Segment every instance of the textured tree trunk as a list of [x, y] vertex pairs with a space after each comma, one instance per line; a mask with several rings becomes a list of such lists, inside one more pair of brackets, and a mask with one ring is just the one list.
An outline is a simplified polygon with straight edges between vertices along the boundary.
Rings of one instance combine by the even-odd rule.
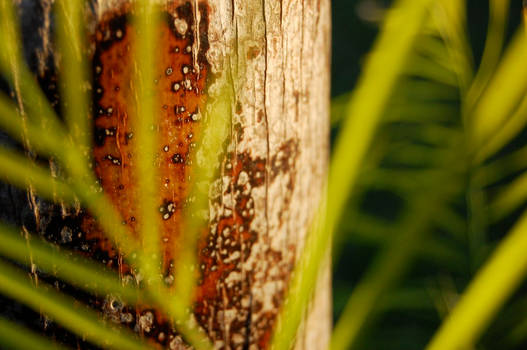
[[[197, 322], [209, 336], [217, 349], [263, 349], [268, 347], [274, 326], [295, 262], [299, 255], [319, 201], [326, 176], [329, 146], [328, 141], [330, 25], [329, 0], [180, 0], [158, 1], [167, 13], [166, 24], [160, 27], [163, 39], [159, 52], [159, 76], [162, 154], [167, 160], [160, 165], [160, 207], [163, 233], [166, 246], [164, 253], [166, 278], [171, 279], [170, 262], [178, 255], [171, 250], [179, 236], [182, 207], [188, 196], [186, 180], [191, 173], [190, 150], [193, 146], [192, 134], [199, 134], [200, 117], [208, 101], [220, 94], [219, 81], [227, 78], [232, 84], [232, 130], [221, 158], [220, 174], [210, 193], [210, 227], [199, 243], [200, 276], [194, 312]], [[104, 189], [121, 213], [125, 223], [135, 230], [135, 212], [133, 182], [133, 155], [127, 147], [133, 140], [133, 126], [127, 124], [128, 107], [125, 96], [133, 93], [127, 85], [133, 60], [129, 53], [134, 34], [128, 25], [126, 16], [131, 10], [127, 0], [100, 0], [93, 5], [92, 42], [95, 144], [93, 153], [96, 173]], [[52, 206], [37, 199], [30, 201], [30, 212], [36, 220], [31, 225], [26, 218], [19, 221], [49, 239], [96, 257], [128, 277], [118, 253], [108, 246], [103, 234], [82, 210]], [[52, 0], [29, 1], [22, 1], [22, 17], [27, 58], [54, 103], [53, 47], [50, 32]], [[330, 274], [328, 263], [323, 269], [316, 292], [296, 342], [296, 349], [323, 349], [327, 346], [331, 322]], [[172, 349], [180, 349], [177, 336], [149, 311], [139, 310], [126, 317], [130, 310], [111, 310], [103, 305], [105, 316], [126, 322]], [[82, 242], [71, 241], [70, 231], [82, 233]]]

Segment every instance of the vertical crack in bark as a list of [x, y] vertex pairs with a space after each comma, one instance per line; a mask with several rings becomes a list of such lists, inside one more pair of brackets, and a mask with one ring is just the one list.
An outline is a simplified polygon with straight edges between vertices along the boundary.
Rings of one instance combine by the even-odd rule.
[[282, 14], [283, 16], [283, 1], [281, 0], [280, 3], [280, 25], [281, 33], [283, 33], [283, 29], [282, 25], [283, 21]]
[[201, 73], [198, 61], [199, 59], [200, 45], [200, 28], [201, 16], [199, 8], [198, 0], [194, 0], [193, 10], [194, 22], [195, 24], [193, 29], [194, 33], [194, 38], [195, 36], [193, 51], [194, 49], [193, 56], [193, 62], [194, 68], [197, 72], [199, 78]]
[[266, 242], [266, 246], [269, 247], [269, 228], [270, 224], [269, 219], [269, 189], [271, 172], [270, 165], [270, 153], [269, 120], [267, 110], [267, 89], [268, 67], [268, 56], [269, 48], [267, 24], [266, 4], [266, 0], [262, 0], [262, 11], [264, 30], [264, 65], [263, 88], [263, 109], [265, 125], [266, 148], [265, 169], [265, 231], [264, 242]]
[[302, 27], [301, 33], [300, 58], [299, 62], [300, 66], [300, 95], [296, 103], [296, 114], [295, 118], [298, 122], [299, 114], [299, 101], [302, 97], [304, 86], [304, 78], [303, 80], [304, 74], [303, 68], [304, 48], [304, 43], [305, 21], [304, 23], [305, 15], [305, 5], [304, 0], [302, 0], [301, 5], [301, 29]]
[[[280, 1], [280, 14], [279, 12], [280, 20], [280, 32], [282, 33], [281, 44], [281, 50], [282, 48], [281, 57], [281, 62], [282, 68], [281, 66], [282, 89], [282, 114], [285, 115], [286, 109], [286, 77], [285, 73], [286, 69], [286, 58], [287, 58], [285, 46], [287, 42], [285, 38], [286, 34], [283, 29], [283, 3], [284, 2]], [[287, 135], [285, 135], [285, 123], [283, 123], [284, 127], [284, 139], [287, 139]]]
[[268, 49], [267, 26], [267, 19], [265, 5], [266, 1], [262, 0], [262, 8], [264, 28], [264, 40], [265, 44], [264, 57], [264, 74], [263, 81], [264, 79], [263, 94], [263, 110], [265, 123], [266, 145], [266, 160], [265, 183], [265, 204], [266, 232], [265, 236], [268, 240], [269, 236], [269, 217], [268, 213], [269, 201], [269, 187], [270, 165], [270, 150], [269, 127], [269, 123], [267, 111], [267, 83], [268, 57]]
[[50, 38], [51, 30], [51, 20], [52, 0], [42, 0], [41, 5], [43, 16], [43, 23], [42, 27], [38, 28], [39, 33], [42, 41], [42, 49], [37, 49], [38, 67], [38, 73], [42, 78], [45, 74], [47, 69], [47, 61], [51, 54], [51, 42]]
[[[34, 163], [36, 157], [32, 149], [31, 144], [27, 136], [27, 116], [22, 98], [20, 87], [20, 71], [22, 62], [17, 62], [12, 58], [9, 63], [11, 69], [13, 73], [13, 87], [12, 87], [22, 127], [22, 134], [24, 153], [31, 162]], [[37, 231], [39, 230], [40, 222], [40, 213], [35, 192], [33, 185], [29, 184], [27, 192], [27, 197], [30, 209], [32, 210]], [[31, 248], [29, 232], [24, 221], [22, 224], [22, 230], [23, 234], [29, 254], [29, 259], [31, 266], [31, 278], [36, 286], [38, 279], [34, 266], [33, 255]]]

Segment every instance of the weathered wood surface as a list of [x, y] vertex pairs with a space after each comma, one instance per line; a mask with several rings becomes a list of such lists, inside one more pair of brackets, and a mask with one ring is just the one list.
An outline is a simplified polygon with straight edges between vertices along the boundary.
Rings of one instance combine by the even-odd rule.
[[[210, 228], [201, 241], [199, 253], [201, 275], [195, 305], [196, 320], [219, 349], [263, 349], [267, 347], [292, 269], [300, 252], [320, 197], [327, 170], [328, 152], [329, 73], [330, 31], [329, 0], [231, 0], [179, 1], [159, 1], [168, 14], [159, 63], [161, 98], [163, 158], [160, 167], [165, 184], [160, 183], [162, 215], [165, 247], [172, 247], [178, 236], [181, 207], [187, 196], [186, 183], [192, 164], [185, 158], [192, 146], [192, 133], [199, 133], [200, 108], [206, 108], [206, 101], [222, 91], [217, 85], [225, 78], [232, 82], [232, 128], [217, 180], [210, 195]], [[94, 15], [90, 27], [94, 35], [94, 123], [96, 128], [95, 169], [105, 191], [112, 199], [131, 228], [135, 229], [133, 181], [128, 173], [133, 167], [133, 156], [127, 157], [127, 145], [134, 128], [126, 124], [127, 107], [126, 96], [132, 92], [123, 85], [129, 76], [132, 60], [126, 46], [133, 42], [133, 34], [122, 16], [130, 10], [126, 0], [100, 0], [93, 4]], [[71, 209], [62, 209], [37, 201], [29, 209], [37, 220], [34, 228], [49, 239], [64, 243], [64, 234], [71, 230], [79, 230], [96, 246], [89, 249], [110, 265], [119, 265], [119, 257], [103, 240], [101, 234], [88, 218]], [[41, 78], [50, 98], [54, 99], [50, 83], [53, 46], [49, 31], [51, 0], [22, 1], [22, 14], [28, 60]], [[325, 266], [314, 298], [296, 345], [298, 349], [323, 349], [327, 345], [331, 322], [331, 299], [329, 266]], [[125, 308], [117, 311], [102, 305], [108, 317], [127, 321], [147, 335], [160, 341], [172, 350], [180, 348], [169, 328], [150, 320], [149, 311], [139, 310], [137, 316]], [[173, 253], [165, 248], [165, 270], [170, 279], [169, 263]]]

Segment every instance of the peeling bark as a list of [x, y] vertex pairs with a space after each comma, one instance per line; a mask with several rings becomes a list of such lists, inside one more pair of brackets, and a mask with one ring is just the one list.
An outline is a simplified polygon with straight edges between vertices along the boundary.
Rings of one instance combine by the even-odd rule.
[[[160, 219], [163, 231], [165, 282], [172, 277], [170, 264], [176, 256], [182, 209], [188, 196], [188, 178], [191, 174], [192, 159], [188, 159], [195, 137], [200, 131], [200, 109], [207, 108], [206, 99], [215, 99], [220, 92], [220, 79], [226, 79], [232, 83], [232, 130], [217, 178], [210, 193], [210, 225], [200, 241], [198, 250], [200, 273], [194, 311], [196, 320], [218, 349], [267, 349], [292, 270], [299, 255], [319, 201], [326, 176], [328, 157], [329, 67], [330, 33], [329, 0], [180, 0], [167, 2], [158, 0], [167, 13], [159, 30], [164, 44], [159, 48], [160, 130]], [[103, 188], [118, 208], [126, 225], [135, 230], [134, 160], [129, 145], [133, 140], [133, 126], [127, 122], [127, 115], [132, 112], [126, 98], [133, 93], [128, 85], [134, 58], [129, 56], [134, 34], [127, 21], [131, 6], [127, 0], [100, 0], [93, 3], [93, 18], [89, 21], [93, 39], [94, 104], [93, 111], [95, 137], [94, 156], [95, 170]], [[122, 263], [122, 258], [90, 217], [78, 208], [66, 208], [37, 201], [34, 220], [28, 226], [49, 240], [91, 256], [120, 271], [125, 281], [135, 276]], [[53, 104], [58, 105], [57, 86], [53, 66], [50, 21], [51, 0], [39, 0], [38, 21], [29, 21], [36, 15], [29, 10], [38, 5], [28, 0], [21, 4], [27, 58]], [[185, 349], [181, 340], [153, 309], [134, 310], [126, 306], [114, 307], [112, 296], [93, 302], [111, 320], [127, 324], [170, 349]], [[320, 278], [315, 295], [297, 339], [296, 349], [324, 349], [328, 343], [331, 321], [330, 271], [327, 263]]]

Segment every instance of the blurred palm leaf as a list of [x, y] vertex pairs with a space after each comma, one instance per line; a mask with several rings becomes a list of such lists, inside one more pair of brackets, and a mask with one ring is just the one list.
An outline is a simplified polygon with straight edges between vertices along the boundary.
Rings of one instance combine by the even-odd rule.
[[[393, 327], [393, 334], [402, 334], [402, 328], [414, 332], [415, 342], [388, 343], [390, 349], [418, 349], [424, 346], [442, 317], [451, 311], [460, 292], [497, 245], [489, 238], [490, 218], [495, 222], [525, 205], [527, 194], [523, 172], [527, 166], [523, 148], [515, 152], [503, 151], [525, 127], [524, 94], [524, 55], [523, 34], [519, 33], [507, 48], [504, 59], [500, 61], [500, 48], [504, 40], [504, 28], [508, 11], [508, 2], [491, 1], [491, 19], [484, 57], [476, 75], [471, 71], [472, 53], [466, 39], [464, 5], [446, 1], [431, 12], [431, 22], [415, 45], [414, 58], [409, 59], [407, 73], [396, 86], [379, 131], [370, 152], [378, 165], [365, 167], [359, 182], [361, 186], [348, 210], [359, 211], [346, 217], [335, 240], [337, 252], [341, 252], [343, 239], [351, 245], [379, 246], [378, 254], [368, 268], [357, 268], [363, 274], [356, 286], [337, 280], [334, 287], [341, 294], [352, 289], [351, 297], [336, 327], [336, 331], [348, 336], [347, 341], [335, 345], [335, 349], [356, 348], [385, 348], [386, 344], [379, 335]], [[488, 303], [466, 307], [465, 314], [471, 321], [449, 321], [456, 333], [445, 333], [444, 337], [468, 346], [472, 345], [489, 321], [492, 313], [504, 299], [482, 299], [470, 294], [466, 298], [474, 302]], [[419, 305], [429, 306], [418, 315], [429, 319], [421, 325], [392, 321], [398, 310], [409, 314]], [[414, 302], [397, 304], [395, 285], [410, 284], [422, 292], [413, 294]], [[508, 264], [516, 260], [518, 275], [508, 274], [511, 282], [502, 288], [507, 291], [522, 280], [521, 273], [522, 259], [505, 248], [500, 248], [509, 255]], [[344, 95], [335, 100], [332, 118], [335, 128], [343, 115]], [[500, 283], [491, 283], [498, 278], [496, 269], [482, 285], [498, 294]], [[523, 325], [518, 323], [508, 339], [520, 344]], [[420, 265], [412, 268], [410, 276], [401, 280], [396, 278], [419, 257]], [[418, 236], [407, 237], [416, 221], [426, 222]], [[363, 329], [351, 338], [349, 332], [358, 323]], [[498, 318], [494, 327], [504, 330], [499, 324], [510, 322], [508, 318]], [[456, 349], [455, 344], [445, 342], [437, 349]], [[499, 154], [488, 164], [476, 165], [494, 154]], [[395, 300], [390, 309], [383, 308], [384, 300]], [[496, 199], [487, 203], [486, 196], [497, 192]], [[441, 249], [443, 254], [435, 256], [430, 246]], [[454, 264], [441, 264], [441, 255], [447, 259]], [[445, 276], [453, 282], [446, 285], [434, 281], [445, 281]], [[522, 226], [518, 226], [516, 236], [524, 234]], [[427, 214], [421, 207], [435, 207]], [[350, 264], [349, 257], [343, 256], [346, 266]], [[377, 315], [378, 323], [369, 323]], [[335, 306], [342, 311], [342, 301]], [[430, 305], [436, 305], [437, 312], [430, 309]], [[398, 238], [407, 241], [397, 245]], [[408, 215], [413, 216], [415, 221], [408, 221]], [[476, 309], [486, 313], [485, 319]]]
[[[337, 135], [330, 178], [327, 219], [319, 221], [293, 281], [294, 298], [287, 303], [275, 341], [277, 348], [287, 349], [293, 340], [335, 226], [333, 261], [354, 268], [354, 282], [335, 279], [335, 306], [340, 318], [335, 328], [332, 349], [423, 349], [442, 320], [446, 321], [428, 348], [444, 350], [475, 347], [484, 349], [521, 348], [527, 339], [526, 302], [519, 292], [484, 333], [496, 313], [523, 280], [526, 270], [525, 216], [518, 218], [527, 201], [527, 143], [520, 138], [527, 125], [525, 35], [520, 29], [510, 42], [505, 37], [509, 1], [490, 0], [490, 23], [481, 61], [476, 66], [467, 30], [466, 4], [462, 1], [401, 0], [387, 13], [381, 36], [365, 66], [364, 73], [355, 90], [332, 100], [331, 123]], [[30, 158], [6, 148], [0, 149], [0, 178], [22, 188], [32, 187], [43, 198], [86, 206], [111, 236], [147, 275], [158, 276], [158, 230], [153, 223], [153, 206], [145, 206], [143, 216], [151, 223], [141, 229], [141, 243], [129, 238], [109, 200], [99, 192], [85, 158], [90, 138], [87, 126], [87, 92], [81, 87], [63, 92], [74, 104], [64, 107], [65, 123], [59, 120], [21, 58], [20, 42], [11, 0], [0, 0], [0, 37], [5, 47], [0, 53], [0, 71], [15, 93], [15, 101], [0, 95], [0, 127], [25, 146]], [[34, 239], [27, 240], [11, 228], [0, 226], [0, 292], [54, 318], [65, 327], [96, 344], [118, 348], [145, 348], [129, 331], [113, 332], [95, 313], [75, 305], [70, 298], [40, 284], [37, 289], [25, 275], [37, 265], [40, 270], [89, 293], [113, 293], [132, 305], [138, 297], [166, 307], [167, 315], [178, 322], [179, 330], [198, 348], [211, 348], [202, 335], [184, 323], [192, 292], [191, 253], [178, 268], [178, 284], [185, 285], [167, 306], [166, 289], [122, 287], [116, 275], [93, 263]], [[59, 45], [68, 61], [61, 73], [69, 85], [86, 78], [82, 52], [81, 1], [59, 5]], [[153, 8], [145, 1], [146, 9], [138, 23], [146, 34], [140, 40], [138, 58], [147, 69], [138, 78], [140, 96], [148, 96], [151, 80], [153, 34], [146, 21]], [[0, 342], [45, 349], [57, 346], [10, 322], [0, 319]], [[149, 168], [154, 138], [146, 131], [141, 137], [142, 178], [154, 178]], [[40, 161], [35, 161], [35, 155], [58, 162], [65, 170], [52, 176]], [[223, 124], [211, 126], [210, 143], [204, 149], [218, 149]], [[190, 220], [185, 230], [187, 247], [192, 247], [199, 220]], [[155, 191], [146, 180], [141, 189], [143, 203], [150, 203]], [[153, 117], [151, 99], [141, 98], [140, 114]], [[229, 106], [219, 102], [218, 115], [230, 115]], [[362, 255], [350, 264], [349, 247]], [[69, 30], [77, 39], [69, 42], [65, 39]], [[145, 118], [144, 132], [154, 120]], [[137, 248], [142, 244], [146, 247], [146, 255]], [[73, 144], [72, 139], [81, 139], [80, 145]], [[208, 182], [211, 172], [200, 180]], [[506, 239], [503, 234], [513, 227]]]
[[[33, 188], [43, 199], [77, 205], [79, 200], [95, 217], [121, 250], [126, 253], [130, 263], [138, 263], [147, 276], [159, 276], [153, 269], [161, 264], [152, 259], [161, 258], [157, 248], [157, 233], [151, 231], [153, 225], [148, 225], [148, 232], [143, 232], [145, 251], [139, 250], [139, 245], [123, 227], [115, 208], [101, 191], [90, 170], [88, 157], [91, 140], [88, 115], [88, 82], [81, 22], [84, 18], [82, 1], [60, 1], [57, 7], [59, 51], [63, 54], [62, 77], [69, 87], [63, 91], [66, 102], [64, 106], [65, 124], [60, 121], [21, 58], [21, 51], [14, 6], [10, 0], [1, 0], [0, 5], [0, 37], [4, 38], [6, 49], [0, 53], [0, 69], [10, 84], [17, 101], [16, 107], [6, 96], [0, 96], [0, 123], [13, 139], [22, 143], [31, 157], [27, 158], [11, 150], [0, 150], [1, 179], [22, 188]], [[210, 345], [202, 333], [188, 323], [189, 299], [169, 297], [167, 286], [147, 285], [140, 289], [124, 286], [119, 277], [98, 264], [83, 259], [62, 249], [53, 249], [37, 239], [30, 242], [28, 234], [25, 239], [7, 227], [0, 226], [2, 245], [0, 249], [0, 265], [1, 293], [53, 318], [66, 329], [102, 347], [141, 349], [148, 347], [128, 330], [117, 331], [103, 322], [104, 316], [75, 303], [70, 297], [52, 290], [41, 283], [35, 286], [27, 279], [25, 271], [13, 268], [4, 259], [26, 265], [29, 270], [39, 269], [56, 279], [98, 296], [111, 295], [132, 305], [138, 302], [149, 302], [162, 310], [184, 337], [198, 349], [208, 349]], [[140, 113], [151, 116], [145, 95], [151, 96], [149, 82], [153, 82], [152, 72], [145, 69], [137, 79], [143, 88], [138, 92], [141, 105]], [[211, 153], [205, 159], [200, 185], [207, 187], [214, 173], [207, 170], [207, 166], [213, 167], [215, 154]], [[30, 344], [35, 342], [36, 335], [24, 339], [24, 333], [8, 335], [2, 331], [6, 343]], [[59, 162], [64, 171], [52, 173], [35, 158], [37, 154]], [[139, 26], [145, 22], [149, 29], [154, 4], [147, 2], [147, 8], [139, 12]], [[152, 153], [153, 136], [145, 126], [146, 135], [140, 135], [143, 148], [138, 152]], [[151, 68], [152, 50], [143, 48], [137, 56], [142, 66]], [[218, 151], [224, 134], [209, 138], [204, 147]], [[152, 185], [149, 157], [145, 156], [142, 176], [147, 177], [143, 184]], [[144, 35], [138, 37], [139, 45], [152, 45], [153, 30], [143, 30]], [[217, 135], [226, 126], [224, 118], [215, 118], [217, 123], [211, 126]], [[150, 189], [143, 189], [143, 204], [152, 203], [153, 194]], [[157, 210], [154, 204], [146, 207], [144, 218], [152, 218], [151, 209]], [[19, 328], [4, 321], [2, 330]], [[215, 108], [210, 108], [213, 113], [226, 113]], [[192, 287], [192, 282], [187, 279], [186, 283]], [[149, 125], [148, 118], [141, 118]], [[196, 211], [203, 208], [192, 206]]]

